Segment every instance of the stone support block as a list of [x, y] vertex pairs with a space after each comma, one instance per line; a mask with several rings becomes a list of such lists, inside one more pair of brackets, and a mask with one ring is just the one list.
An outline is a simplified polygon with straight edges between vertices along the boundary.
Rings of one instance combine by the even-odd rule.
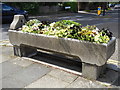
[[37, 49], [33, 47], [27, 46], [13, 46], [14, 50], [14, 55], [22, 57], [29, 57], [34, 55], [37, 54]]
[[90, 79], [96, 79], [101, 75], [99, 74], [103, 74], [103, 73], [106, 68], [106, 64], [101, 66], [94, 65], [85, 63], [82, 63], [82, 75], [87, 78]]

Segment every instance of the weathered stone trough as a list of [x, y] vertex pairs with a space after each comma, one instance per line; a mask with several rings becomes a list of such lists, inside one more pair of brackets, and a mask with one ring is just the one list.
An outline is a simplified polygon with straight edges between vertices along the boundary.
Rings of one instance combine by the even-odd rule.
[[37, 53], [37, 48], [39, 48], [52, 51], [61, 53], [65, 54], [69, 54], [72, 55], [77, 56], [81, 59], [82, 63], [82, 75], [90, 79], [97, 79], [101, 73], [102, 73], [105, 68], [106, 63], [107, 61], [114, 52], [115, 50], [115, 41], [116, 41], [115, 37], [112, 37], [108, 44], [99, 44], [83, 41], [78, 40], [74, 39], [64, 38], [58, 38], [53, 36], [49, 36], [40, 34], [29, 33], [15, 30], [20, 27], [25, 23], [24, 16], [20, 15], [15, 15], [14, 18], [13, 22], [11, 24], [9, 32], [9, 39], [11, 43], [14, 47], [14, 55], [19, 56], [29, 56], [29, 55]]

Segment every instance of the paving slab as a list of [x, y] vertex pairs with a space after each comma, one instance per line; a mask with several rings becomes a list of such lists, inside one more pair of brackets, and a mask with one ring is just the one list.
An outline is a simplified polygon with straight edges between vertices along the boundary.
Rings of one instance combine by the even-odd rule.
[[2, 89], [2, 79], [0, 79], [0, 90]]
[[69, 83], [73, 82], [78, 76], [71, 73], [66, 72], [62, 70], [56, 69], [53, 70], [49, 73], [48, 74], [59, 79]]
[[1, 55], [0, 53], [0, 57], [3, 59], [0, 59], [0, 63], [4, 62], [11, 59], [11, 60], [17, 57], [13, 55], [13, 48], [11, 47], [2, 46], [1, 48], [0, 46]]
[[22, 70], [23, 68], [22, 67], [15, 64], [9, 63], [11, 62], [5, 61], [7, 62], [0, 63], [0, 65], [2, 68], [2, 77], [4, 77], [17, 72], [18, 71]]
[[40, 79], [25, 87], [26, 88], [63, 88], [67, 86], [68, 85], [70, 84], [68, 83], [63, 81], [57, 78], [53, 77], [49, 75], [46, 75]]
[[45, 75], [49, 72], [50, 72], [51, 69], [46, 67], [46, 66], [40, 64], [34, 63], [36, 64], [33, 64], [25, 68], [24, 69], [17, 72], [13, 74], [8, 76], [9, 77], [14, 78], [19, 81], [22, 81], [26, 87], [26, 85], [28, 85], [38, 79]]
[[73, 83], [72, 83], [65, 88], [106, 88], [106, 86], [100, 84], [94, 81], [88, 80], [82, 77], [77, 78]]
[[12, 60], [9, 61], [12, 62], [12, 63], [23, 67], [27, 67], [32, 64], [34, 63], [34, 62], [27, 59], [20, 57], [18, 57]]
[[14, 79], [16, 78], [7, 77], [5, 78], [3, 78], [2, 81], [2, 88], [23, 88], [25, 85], [25, 83], [19, 80]]

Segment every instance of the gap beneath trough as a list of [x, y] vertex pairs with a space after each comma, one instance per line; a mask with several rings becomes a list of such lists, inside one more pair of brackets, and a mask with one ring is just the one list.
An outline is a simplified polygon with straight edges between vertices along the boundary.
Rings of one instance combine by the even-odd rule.
[[64, 54], [54, 52], [46, 51], [39, 49], [37, 49], [37, 52], [39, 52], [35, 55], [31, 57], [33, 59], [37, 61], [37, 62], [41, 61], [49, 64], [55, 65], [55, 66], [63, 68], [77, 72], [82, 73], [82, 63], [80, 59], [78, 57], [66, 55]]

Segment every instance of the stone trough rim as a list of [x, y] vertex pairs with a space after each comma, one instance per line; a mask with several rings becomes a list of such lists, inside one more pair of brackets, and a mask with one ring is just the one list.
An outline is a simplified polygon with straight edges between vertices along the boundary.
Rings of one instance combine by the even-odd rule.
[[19, 31], [15, 30], [9, 30], [10, 33], [11, 31], [14, 32], [28, 34], [38, 36], [48, 37], [53, 38], [66, 40], [71, 41], [81, 42], [86, 43], [98, 45], [106, 46], [106, 47], [113, 42], [116, 38], [114, 37], [112, 37], [108, 43], [101, 43], [99, 44], [95, 42], [92, 42], [81, 40], [70, 38], [63, 38], [50, 35], [40, 34], [28, 32]]

